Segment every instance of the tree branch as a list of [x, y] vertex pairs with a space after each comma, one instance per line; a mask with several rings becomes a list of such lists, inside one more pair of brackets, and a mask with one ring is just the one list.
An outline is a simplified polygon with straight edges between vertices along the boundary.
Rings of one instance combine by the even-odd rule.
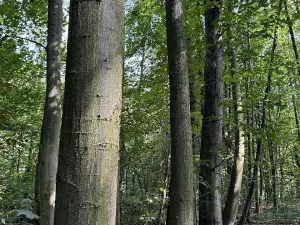
[[0, 45], [1, 47], [1, 43], [7, 39], [10, 38], [25, 40], [35, 44], [40, 47], [42, 47], [45, 51], [47, 48], [47, 47], [41, 43], [36, 41], [29, 38], [28, 38], [17, 36], [6, 35], [4, 36], [0, 39]]

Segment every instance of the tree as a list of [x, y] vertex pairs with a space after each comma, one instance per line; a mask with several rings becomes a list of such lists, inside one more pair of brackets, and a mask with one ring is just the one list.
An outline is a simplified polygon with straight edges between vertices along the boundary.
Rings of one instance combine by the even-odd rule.
[[183, 1], [179, 0], [166, 0], [166, 7], [167, 39], [169, 70], [170, 94], [170, 107], [171, 129], [171, 168], [170, 191], [169, 190], [170, 200], [167, 218], [167, 225], [178, 225], [193, 224], [194, 219], [193, 182], [193, 167], [192, 134], [190, 116], [189, 82], [188, 75], [188, 69], [187, 52], [184, 34], [184, 22]]
[[41, 225], [54, 225], [54, 211], [56, 191], [56, 178], [58, 159], [59, 140], [61, 121], [61, 86], [60, 69], [61, 59], [62, 37], [63, 4], [62, 0], [50, 0], [48, 3], [48, 25], [47, 52], [46, 97], [44, 108], [44, 115], [43, 119], [40, 143], [40, 150], [38, 159], [37, 172], [38, 179], [36, 188], [39, 188], [38, 195], [40, 196], [36, 196], [40, 201], [40, 221]]
[[[253, 169], [253, 173], [247, 197], [239, 223], [239, 225], [243, 225], [244, 224], [249, 212], [251, 204], [251, 200], [253, 196], [255, 185], [257, 186], [259, 164], [261, 160], [263, 148], [262, 143], [263, 145], [263, 140], [260, 136], [257, 140], [257, 145], [256, 149], [255, 162]], [[270, 93], [271, 89], [272, 73], [272, 68], [274, 61], [275, 57], [275, 53], [277, 46], [278, 31], [278, 27], [277, 25], [274, 29], [274, 34], [272, 46], [271, 55], [268, 73], [267, 81], [267, 85], [264, 92], [264, 96], [262, 102], [262, 109], [260, 127], [262, 131], [263, 132], [264, 132], [266, 125], [266, 113], [267, 107], [266, 105], [269, 98]], [[278, 15], [280, 15], [283, 0], [280, 0], [279, 3], [278, 11]]]
[[221, 35], [221, 27], [219, 27], [220, 16], [221, 16], [222, 1], [208, 1], [205, 13], [205, 23], [206, 49], [205, 61], [204, 82], [204, 100], [203, 119], [201, 145], [200, 158], [200, 175], [203, 179], [200, 183], [200, 195], [199, 199], [200, 203], [199, 216], [199, 225], [203, 224], [210, 225], [222, 224], [221, 197], [220, 189], [221, 187], [221, 162], [222, 136], [223, 108], [221, 104], [223, 100], [222, 81], [222, 72], [223, 50]]
[[57, 179], [57, 198], [55, 212], [55, 225], [84, 225], [88, 224], [111, 225], [116, 224], [116, 207], [118, 179], [118, 159], [120, 118], [122, 94], [123, 52], [122, 44], [123, 34], [123, 0], [107, 1], [100, 1], [70, 0], [70, 17], [64, 101]]
[[[245, 150], [244, 146], [244, 142], [243, 131], [241, 128], [241, 123], [243, 122], [243, 118], [241, 102], [240, 88], [240, 84], [239, 79], [237, 76], [237, 65], [236, 52], [232, 45], [230, 41], [228, 41], [228, 53], [230, 60], [230, 72], [234, 80], [232, 90], [233, 101], [234, 107], [233, 106], [234, 134], [234, 160], [231, 172], [231, 176], [229, 189], [227, 195], [225, 206], [223, 214], [223, 225], [233, 225], [235, 221], [238, 209], [240, 192], [241, 190], [243, 173], [244, 159]], [[228, 34], [229, 38], [232, 31], [231, 24], [229, 24], [228, 30]], [[229, 13], [232, 13], [232, 5], [228, 6]]]

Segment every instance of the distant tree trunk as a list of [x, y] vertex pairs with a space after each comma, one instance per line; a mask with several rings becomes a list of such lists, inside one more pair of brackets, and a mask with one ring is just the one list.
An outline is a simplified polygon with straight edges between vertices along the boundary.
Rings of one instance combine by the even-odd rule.
[[183, 9], [184, 5], [182, 0], [166, 0], [166, 12], [167, 34], [168, 62], [170, 89], [170, 106], [171, 128], [171, 167], [170, 190], [169, 192], [170, 200], [167, 216], [167, 225], [180, 225], [193, 224], [194, 215], [193, 182], [193, 167], [192, 136], [190, 110], [190, 108], [188, 69], [187, 52], [184, 33], [184, 14]]
[[222, 136], [223, 112], [223, 108], [220, 103], [223, 102], [222, 77], [223, 47], [220, 28], [216, 26], [220, 20], [222, 4], [221, 0], [217, 1], [210, 1], [213, 6], [205, 11], [205, 31], [207, 48], [205, 58], [205, 64], [204, 81], [205, 89], [204, 106], [202, 132], [200, 159], [200, 176], [202, 176], [202, 181], [200, 181], [199, 212], [199, 225], [222, 225], [221, 195], [220, 191], [221, 183], [221, 164]]
[[[240, 225], [244, 225], [249, 211], [250, 210], [251, 202], [253, 195], [256, 184], [257, 186], [259, 163], [261, 158], [262, 150], [262, 139], [260, 136], [257, 141], [257, 146], [255, 160], [253, 171], [252, 179], [250, 185], [248, 194], [240, 220], [238, 224]], [[264, 97], [262, 103], [262, 115], [261, 122], [260, 126], [262, 132], [265, 128], [266, 118], [266, 102], [268, 99], [271, 87], [272, 73], [272, 66], [274, 61], [276, 48], [277, 46], [278, 26], [276, 26], [274, 31], [274, 35], [272, 49], [271, 55], [270, 66], [268, 74], [267, 86], [265, 90]], [[280, 0], [279, 4], [278, 13], [278, 17], [280, 14], [283, 0]]]
[[[292, 46], [294, 51], [295, 59], [297, 64], [298, 80], [296, 83], [300, 83], [299, 80], [300, 78], [300, 68], [299, 55], [296, 43], [294, 32], [292, 24], [288, 10], [287, 4], [286, 0], [284, 3], [286, 12], [288, 25], [290, 34], [290, 37], [292, 42]], [[292, 96], [293, 106], [294, 112], [296, 125], [297, 131], [297, 138], [300, 143], [300, 126], [298, 114], [296, 104], [295, 97], [294, 95]], [[296, 163], [300, 168], [300, 162], [298, 153], [295, 153], [295, 157]]]
[[[293, 94], [292, 98], [293, 102], [293, 106], [295, 118], [297, 130], [297, 137], [299, 143], [300, 141], [300, 124], [299, 120], [298, 113], [295, 100], [295, 96]], [[297, 165], [299, 169], [300, 167], [300, 160], [299, 155], [297, 150], [295, 150], [295, 157], [296, 165]], [[299, 199], [300, 197], [300, 190], [299, 192], [300, 184], [299, 186], [300, 182], [298, 178], [296, 181], [296, 194]]]
[[63, 113], [57, 180], [57, 196], [55, 212], [55, 225], [116, 225], [116, 220], [118, 175], [118, 161], [121, 103], [122, 99], [123, 49], [122, 45], [123, 35], [124, 0], [101, 1], [71, 0], [70, 5], [70, 17], [66, 73]]
[[[223, 225], [233, 225], [237, 214], [239, 202], [239, 197], [241, 189], [243, 172], [244, 158], [245, 151], [244, 144], [244, 139], [243, 132], [239, 124], [243, 121], [242, 109], [241, 104], [241, 99], [239, 91], [239, 81], [235, 81], [233, 84], [233, 90], [234, 112], [234, 125], [235, 127], [234, 132], [235, 136], [234, 141], [234, 160], [231, 172], [231, 179], [224, 210], [223, 213]], [[230, 49], [231, 72], [232, 76], [236, 77], [236, 72], [237, 67], [236, 56], [234, 49]]]
[[41, 134], [40, 145], [40, 151], [38, 159], [41, 162], [38, 162], [37, 171], [39, 174], [38, 182], [40, 205], [40, 225], [54, 225], [54, 211], [56, 192], [56, 178], [58, 159], [59, 141], [61, 121], [61, 89], [60, 72], [62, 39], [63, 1], [61, 0], [49, 0], [48, 5], [48, 23], [47, 54], [46, 97], [44, 109], [44, 115]]
[[[41, 161], [40, 156], [41, 158], [41, 152], [39, 147], [38, 157], [37, 158], [37, 163], [35, 173], [36, 171], [35, 176], [35, 207], [36, 213], [39, 217], [40, 215], [40, 165]], [[43, 128], [42, 129], [43, 131]]]
[[272, 191], [273, 207], [277, 210], [278, 210], [278, 206], [277, 189], [277, 171], [276, 154], [276, 150], [274, 153], [274, 148], [275, 150], [276, 146], [274, 146], [272, 141], [270, 139], [269, 144], [269, 155], [271, 164], [272, 186]]
[[264, 182], [263, 177], [264, 177], [263, 168], [262, 164], [260, 165], [259, 166], [259, 171], [260, 171], [259, 173], [260, 177], [259, 175], [260, 180], [259, 178], [260, 183], [259, 188], [260, 188], [259, 191], [259, 213], [263, 212], [262, 211], [262, 207], [263, 193], [264, 190], [263, 185], [264, 185], [263, 180]]
[[287, 21], [289, 29], [290, 36], [292, 43], [293, 51], [294, 49], [295, 58], [297, 65], [298, 78], [300, 78], [300, 65], [299, 56], [296, 43], [294, 32], [291, 19], [288, 11], [287, 2], [288, 1], [284, 0], [284, 5], [287, 18]]
[[[196, 95], [197, 91], [196, 92], [197, 84], [197, 78], [195, 74], [191, 74], [189, 78], [190, 100], [191, 121], [192, 133], [192, 143], [194, 167], [194, 171], [198, 171], [199, 169], [199, 161], [194, 159], [199, 159], [200, 155], [200, 144], [201, 140], [200, 140], [201, 114], [200, 116], [201, 110], [199, 102], [199, 96]], [[193, 189], [194, 197], [193, 195], [194, 201], [194, 224], [198, 224], [198, 205], [199, 207], [198, 200], [199, 178], [198, 173], [194, 173], [194, 182]]]

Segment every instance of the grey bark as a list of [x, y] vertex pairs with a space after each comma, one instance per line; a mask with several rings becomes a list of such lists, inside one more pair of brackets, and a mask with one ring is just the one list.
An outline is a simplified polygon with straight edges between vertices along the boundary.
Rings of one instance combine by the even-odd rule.
[[122, 104], [123, 41], [124, 4], [123, 0], [102, 1], [70, 0], [70, 17], [64, 102], [57, 179], [57, 196], [55, 212], [55, 225], [116, 225], [118, 173], [118, 156], [119, 146], [120, 116]]
[[[239, 91], [239, 82], [238, 80], [233, 83], [233, 90], [232, 92], [234, 104], [234, 127], [235, 125], [234, 132], [234, 161], [231, 172], [231, 179], [224, 210], [223, 213], [223, 225], [233, 225], [235, 221], [238, 209], [239, 201], [239, 197], [241, 189], [243, 172], [244, 160], [244, 156], [245, 152], [244, 143], [243, 131], [240, 126], [240, 124], [243, 120], [242, 110], [241, 103], [241, 99]], [[230, 55], [231, 67], [231, 73], [233, 77], [236, 77], [236, 72], [237, 66], [235, 49], [231, 49]]]
[[40, 225], [54, 225], [54, 211], [56, 192], [56, 178], [58, 159], [59, 141], [61, 121], [61, 88], [60, 73], [62, 38], [63, 6], [62, 8], [63, 0], [48, 0], [48, 27], [47, 48], [46, 46], [47, 56], [46, 96], [43, 121], [41, 134], [39, 159], [37, 171], [39, 170], [38, 179], [39, 197], [40, 203], [39, 207], [40, 215]]
[[206, 47], [204, 81], [205, 88], [202, 133], [200, 157], [200, 175], [202, 178], [199, 189], [200, 190], [199, 203], [199, 225], [222, 225], [221, 196], [220, 190], [221, 186], [221, 161], [222, 139], [223, 108], [221, 104], [223, 100], [222, 79], [223, 49], [220, 26], [218, 27], [221, 15], [222, 1], [208, 1], [213, 3], [213, 7], [207, 9], [205, 13], [205, 23]]
[[[199, 101], [196, 94], [197, 83], [197, 79], [195, 74], [190, 74], [189, 79], [190, 102], [191, 119], [192, 135], [192, 143], [194, 167], [194, 171], [198, 171], [199, 170], [199, 166], [198, 160], [194, 159], [199, 159], [200, 155], [200, 129], [201, 125], [200, 120], [201, 119], [200, 115], [201, 111]], [[197, 173], [194, 172], [194, 187], [193, 185], [194, 193], [194, 224], [198, 224], [198, 210], [199, 206], [198, 201], [199, 177]]]
[[189, 81], [188, 76], [188, 64], [184, 30], [184, 14], [183, 10], [184, 6], [182, 0], [166, 0], [166, 13], [167, 35], [168, 58], [168, 62], [170, 89], [170, 108], [171, 130], [171, 165], [170, 188], [169, 192], [170, 200], [167, 215], [167, 225], [180, 225], [193, 224], [194, 207], [193, 196], [193, 168], [192, 135], [190, 115]]
[[274, 143], [270, 140], [269, 141], [269, 154], [271, 165], [272, 184], [272, 192], [273, 206], [277, 211], [278, 209], [277, 184], [277, 164], [276, 155], [277, 151], [274, 152], [274, 149], [276, 149], [276, 144], [272, 144]]

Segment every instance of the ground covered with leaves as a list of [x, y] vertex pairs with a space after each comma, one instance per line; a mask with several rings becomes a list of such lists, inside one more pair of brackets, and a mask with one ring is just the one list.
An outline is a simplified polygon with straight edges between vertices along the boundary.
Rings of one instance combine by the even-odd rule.
[[251, 224], [262, 224], [260, 225], [266, 224], [266, 225], [270, 224], [274, 225], [289, 224], [300, 224], [300, 199], [294, 199], [296, 200], [291, 200], [281, 203], [279, 209], [277, 210], [271, 207], [264, 207], [263, 211], [262, 213], [258, 215], [254, 215], [251, 220]]

